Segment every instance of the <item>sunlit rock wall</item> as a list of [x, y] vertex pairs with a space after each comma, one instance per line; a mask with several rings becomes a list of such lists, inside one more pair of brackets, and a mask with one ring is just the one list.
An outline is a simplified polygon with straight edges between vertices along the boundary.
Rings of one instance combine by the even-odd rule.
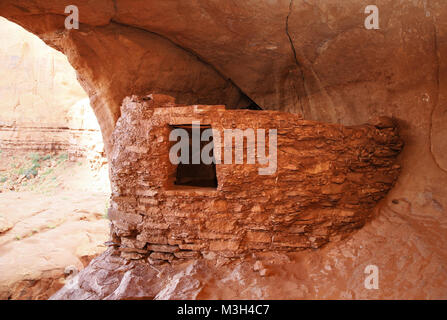
[[85, 92], [76, 80], [76, 73], [63, 54], [49, 47], [36, 36], [4, 18], [0, 18], [0, 83], [0, 148], [3, 152], [38, 151], [44, 152], [53, 151], [69, 152], [73, 157], [103, 153], [103, 145], [98, 123], [89, 103], [89, 99]]

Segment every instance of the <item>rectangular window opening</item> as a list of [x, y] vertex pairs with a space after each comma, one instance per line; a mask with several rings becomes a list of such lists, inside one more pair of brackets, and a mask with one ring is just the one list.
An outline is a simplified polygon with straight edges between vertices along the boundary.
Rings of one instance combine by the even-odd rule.
[[[206, 149], [210, 150], [210, 156], [212, 160], [211, 164], [204, 163], [202, 157], [202, 151], [204, 147], [210, 144], [213, 144], [213, 136], [210, 137], [209, 141], [201, 141], [202, 133], [207, 129], [211, 129], [211, 125], [200, 125], [186, 124], [184, 125], [172, 125], [170, 126], [172, 130], [177, 129], [182, 129], [186, 131], [188, 135], [188, 159], [187, 163], [182, 163], [182, 160], [177, 166], [174, 181], [174, 186], [196, 187], [203, 188], [211, 188], [216, 189], [218, 186], [214, 154], [214, 148], [210, 146]], [[200, 134], [199, 138], [200, 142], [200, 148], [196, 150], [193, 150], [193, 144], [192, 140], [193, 134], [193, 127], [195, 130], [200, 129]], [[192, 163], [194, 156], [200, 159], [200, 163]], [[193, 152], [197, 153], [194, 155]]]

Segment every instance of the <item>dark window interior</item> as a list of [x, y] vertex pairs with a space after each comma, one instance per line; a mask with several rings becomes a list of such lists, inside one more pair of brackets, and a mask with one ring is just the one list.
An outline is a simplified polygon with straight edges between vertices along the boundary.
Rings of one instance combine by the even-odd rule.
[[[200, 164], [192, 164], [192, 125], [173, 125], [172, 128], [181, 128], [187, 131], [189, 135], [189, 164], [179, 163], [177, 167], [175, 180], [174, 183], [176, 185], [200, 187], [216, 188], [218, 187], [216, 172], [215, 161], [209, 165], [202, 163], [202, 160], [200, 156]], [[203, 131], [211, 127], [208, 125], [200, 125], [200, 137]], [[202, 151], [203, 147], [209, 143], [209, 141], [200, 141], [200, 154]], [[214, 160], [214, 154], [211, 154], [211, 155]], [[211, 137], [210, 141], [212, 141]]]

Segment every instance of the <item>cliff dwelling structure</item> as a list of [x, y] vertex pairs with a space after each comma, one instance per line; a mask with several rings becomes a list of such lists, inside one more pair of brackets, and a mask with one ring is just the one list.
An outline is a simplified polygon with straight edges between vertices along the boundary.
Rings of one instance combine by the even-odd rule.
[[[364, 1], [275, 0], [242, 2], [214, 1], [134, 1], [122, 0], [30, 1], [1, 0], [0, 15], [40, 37], [47, 44], [66, 55], [87, 95], [100, 127], [110, 170], [111, 196], [107, 216], [111, 223], [107, 249], [51, 298], [54, 299], [447, 299], [447, 152], [447, 4], [444, 0], [422, 1], [379, 1], [380, 24], [369, 25]], [[365, 286], [365, 271], [380, 270], [380, 286]], [[67, 24], [67, 6], [74, 5], [79, 13], [79, 24]]]
[[[372, 209], [392, 187], [398, 176], [400, 167], [395, 161], [403, 145], [393, 121], [388, 118], [377, 119], [377, 124], [347, 127], [303, 120], [300, 115], [274, 111], [228, 110], [223, 106], [176, 105], [173, 98], [155, 94], [140, 98], [136, 96], [125, 98], [112, 140], [111, 162], [112, 200], [109, 215], [112, 222], [112, 235], [114, 243], [124, 259], [148, 259], [149, 263], [201, 257], [201, 253], [215, 252], [226, 257], [234, 257], [257, 251], [294, 251], [318, 247], [330, 241], [343, 238], [363, 225], [371, 217]], [[214, 148], [213, 163], [208, 166], [202, 163], [174, 165], [170, 159], [170, 151], [173, 143], [170, 138], [171, 128], [183, 128], [188, 134], [188, 148], [195, 129], [199, 136], [205, 128], [214, 128], [214, 136], [225, 137], [226, 143]], [[275, 145], [274, 170], [262, 175], [261, 167], [272, 166], [267, 160], [262, 164], [249, 160], [250, 154], [259, 159], [273, 148], [271, 141], [264, 141], [262, 150], [254, 148], [255, 141], [244, 131], [251, 128], [263, 129], [263, 133], [273, 129], [277, 134]], [[236, 154], [240, 151], [244, 161], [236, 162]], [[207, 124], [194, 129], [194, 123]], [[239, 128], [237, 134], [227, 128]], [[233, 159], [228, 160], [228, 149]], [[188, 161], [194, 156], [189, 152]]]

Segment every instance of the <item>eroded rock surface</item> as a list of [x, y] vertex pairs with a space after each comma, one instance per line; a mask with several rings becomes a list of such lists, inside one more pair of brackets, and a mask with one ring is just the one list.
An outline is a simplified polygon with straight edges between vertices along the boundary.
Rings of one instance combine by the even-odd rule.
[[[444, 240], [447, 227], [446, 216], [423, 217], [417, 216], [409, 218], [406, 213], [408, 203], [404, 200], [400, 200], [391, 207], [385, 206], [380, 207], [381, 214], [345, 241], [331, 244], [318, 250], [295, 253], [276, 253], [256, 254], [243, 260], [217, 259], [214, 255], [205, 259], [152, 266], [141, 260], [129, 261], [114, 255], [111, 249], [96, 259], [74, 279], [52, 297], [52, 299], [447, 299], [447, 273], [445, 263], [447, 256], [447, 247]], [[379, 290], [367, 290], [364, 285], [366, 266], [373, 264], [380, 268]]]
[[106, 250], [104, 243], [108, 237], [109, 221], [104, 218], [104, 207], [108, 194], [83, 194], [79, 192], [59, 192], [51, 196], [28, 192], [9, 192], [0, 194], [0, 299], [47, 299], [90, 262], [95, 257]]

